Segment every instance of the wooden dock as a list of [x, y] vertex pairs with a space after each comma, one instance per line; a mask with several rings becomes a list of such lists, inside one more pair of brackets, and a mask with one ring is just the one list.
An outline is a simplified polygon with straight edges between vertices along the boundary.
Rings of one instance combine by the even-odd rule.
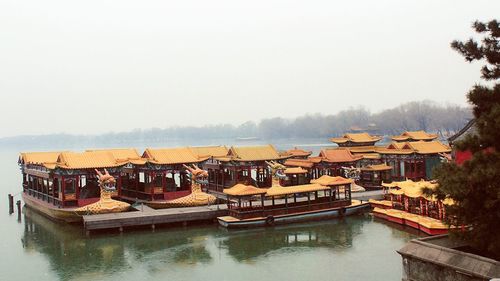
[[[88, 235], [90, 231], [110, 229], [117, 229], [120, 231], [127, 227], [150, 226], [153, 230], [157, 225], [173, 223], [185, 223], [195, 221], [214, 221], [218, 216], [227, 216], [227, 205], [223, 204], [207, 206], [163, 209], [153, 209], [145, 205], [141, 204], [134, 207], [135, 211], [119, 213], [115, 213], [83, 216], [83, 225]], [[356, 193], [351, 194], [353, 199], [366, 201], [371, 198], [381, 198], [383, 195], [381, 190]], [[281, 199], [276, 199], [279, 203]]]
[[216, 205], [195, 207], [175, 208], [161, 209], [155, 210], [144, 205], [136, 207], [137, 211], [92, 215], [83, 216], [83, 226], [87, 233], [94, 230], [117, 229], [121, 231], [126, 227], [149, 226], [154, 229], [156, 225], [172, 223], [186, 223], [192, 221], [214, 221], [217, 217], [227, 215], [227, 204]]

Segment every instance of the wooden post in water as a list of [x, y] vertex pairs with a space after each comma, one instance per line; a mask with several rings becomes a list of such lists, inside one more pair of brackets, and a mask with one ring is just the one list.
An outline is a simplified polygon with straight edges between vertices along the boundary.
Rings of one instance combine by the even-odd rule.
[[9, 214], [12, 214], [14, 211], [13, 200], [13, 196], [10, 194], [8, 194], [9, 208]]
[[21, 222], [21, 200], [17, 200], [16, 205], [17, 205], [18, 217], [18, 221]]

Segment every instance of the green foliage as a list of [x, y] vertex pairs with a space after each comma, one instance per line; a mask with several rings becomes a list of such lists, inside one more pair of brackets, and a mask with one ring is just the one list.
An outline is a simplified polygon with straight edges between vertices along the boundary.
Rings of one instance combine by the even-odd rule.
[[[467, 240], [472, 246], [481, 251], [486, 252], [498, 259], [500, 258], [500, 121], [500, 84], [496, 83], [493, 87], [475, 85], [468, 94], [468, 100], [473, 106], [473, 112], [476, 122], [477, 134], [468, 136], [456, 144], [456, 149], [472, 151], [473, 155], [471, 159], [460, 166], [454, 163], [447, 163], [442, 165], [435, 170], [436, 177], [439, 182], [439, 186], [434, 192], [441, 200], [447, 195], [457, 203], [453, 206], [447, 207], [449, 224], [470, 226], [470, 231], [464, 232], [456, 231], [454, 237], [459, 237]], [[482, 45], [471, 39], [466, 42], [455, 41], [450, 45], [470, 62], [476, 60], [487, 61], [481, 72], [484, 79], [496, 82], [500, 79], [500, 23], [494, 20], [487, 23], [475, 22], [472, 27], [483, 36]]]

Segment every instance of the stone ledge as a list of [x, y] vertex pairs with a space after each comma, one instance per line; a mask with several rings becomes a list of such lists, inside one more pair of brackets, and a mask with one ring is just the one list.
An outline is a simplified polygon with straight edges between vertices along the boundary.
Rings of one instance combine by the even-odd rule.
[[[500, 277], [500, 262], [495, 260], [453, 249], [466, 244], [455, 242], [449, 239], [447, 235], [442, 235], [411, 240], [404, 247], [397, 251], [403, 258], [403, 270], [404, 274], [403, 279], [412, 280], [432, 280], [432, 278], [440, 279], [453, 280], [451, 275], [458, 274], [464, 277], [459, 279], [468, 280], [487, 280]], [[412, 271], [412, 262], [415, 270], [417, 267], [419, 272]], [[424, 278], [418, 278], [420, 274]]]

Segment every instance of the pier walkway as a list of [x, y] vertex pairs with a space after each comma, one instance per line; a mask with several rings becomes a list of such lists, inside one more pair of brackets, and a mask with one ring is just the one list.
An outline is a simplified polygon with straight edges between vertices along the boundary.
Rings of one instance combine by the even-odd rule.
[[84, 229], [88, 232], [93, 230], [112, 229], [118, 229], [122, 232], [124, 227], [149, 226], [154, 229], [155, 225], [173, 223], [186, 223], [192, 221], [211, 221], [220, 216], [223, 216], [227, 214], [227, 205], [225, 204], [194, 207], [176, 208], [160, 209], [155, 210], [144, 205], [136, 207], [137, 211], [119, 213], [115, 213], [92, 215], [87, 215], [83, 216], [83, 223]]
[[[135, 211], [119, 213], [115, 213], [92, 215], [87, 215], [83, 216], [83, 225], [87, 234], [91, 231], [109, 229], [118, 229], [122, 232], [125, 227], [150, 226], [153, 230], [156, 225], [174, 223], [184, 223], [196, 221], [213, 221], [218, 217], [227, 215], [227, 204], [222, 204], [206, 206], [177, 208], [157, 209], [153, 209], [145, 205], [141, 204], [134, 207]], [[375, 199], [380, 199], [384, 196], [382, 190], [377, 190], [373, 191], [369, 191], [352, 193], [352, 199], [367, 201], [372, 198]], [[283, 203], [284, 199], [276, 199], [276, 203]], [[219, 194], [213, 194], [222, 199], [223, 197]], [[299, 200], [307, 200], [304, 198], [300, 198]]]

